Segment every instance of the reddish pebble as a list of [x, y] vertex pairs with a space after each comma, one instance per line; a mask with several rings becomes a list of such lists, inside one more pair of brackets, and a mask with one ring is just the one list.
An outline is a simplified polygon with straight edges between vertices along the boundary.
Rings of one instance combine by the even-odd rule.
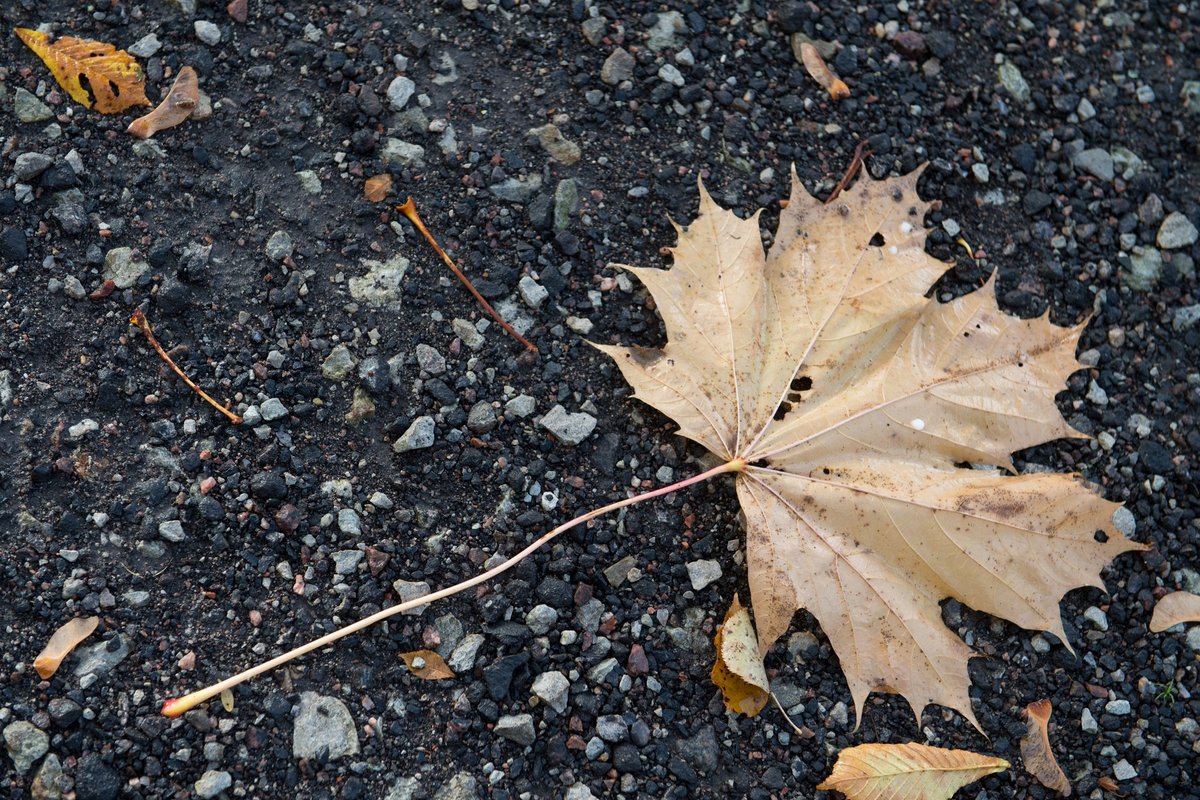
[[274, 515], [274, 519], [279, 529], [285, 533], [294, 533], [298, 528], [302, 520], [302, 515], [297, 507], [289, 503], [278, 509]]
[[246, 23], [248, 18], [248, 0], [231, 0], [226, 7], [227, 12], [229, 16], [239, 23]]
[[633, 644], [630, 650], [626, 666], [628, 674], [634, 677], [646, 675], [649, 671], [649, 664], [643, 646], [639, 644]]
[[579, 735], [574, 734], [567, 738], [566, 745], [566, 749], [581, 751], [586, 750], [587, 744]]
[[258, 627], [262, 621], [262, 613], [256, 610], [251, 610], [248, 615], [250, 623], [254, 627]]
[[194, 669], [196, 661], [196, 656], [193, 651], [189, 651], [177, 662], [179, 667], [184, 670], [190, 670]]
[[200, 491], [204, 494], [210, 493], [213, 488], [215, 488], [217, 482], [215, 478], [210, 476], [203, 479], [200, 484]]

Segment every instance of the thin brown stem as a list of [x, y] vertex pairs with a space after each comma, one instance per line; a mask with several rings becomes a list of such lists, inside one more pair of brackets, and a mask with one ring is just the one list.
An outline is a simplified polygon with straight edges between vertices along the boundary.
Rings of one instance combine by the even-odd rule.
[[242, 417], [221, 405], [193, 382], [171, 358], [157, 340], [151, 328], [149, 321], [141, 309], [136, 309], [130, 319], [130, 324], [137, 326], [157, 353], [184, 383], [193, 390], [202, 398], [225, 416], [235, 425], [243, 423]]
[[853, 178], [863, 164], [863, 160], [866, 156], [871, 154], [868, 140], [861, 140], [856, 147], [850, 165], [841, 179], [829, 197], [825, 202], [825, 205], [832, 203], [846, 187]]
[[692, 477], [643, 494], [612, 503], [580, 515], [548, 532], [504, 562], [486, 571], [445, 589], [389, 607], [331, 633], [298, 647], [222, 681], [179, 698], [169, 699], [164, 702], [161, 713], [169, 717], [177, 717], [194, 707], [245, 681], [278, 667], [300, 656], [330, 644], [342, 638], [409, 609], [449, 597], [500, 575], [561, 534], [577, 525], [612, 511], [661, 496], [725, 473], [742, 471], [746, 465], [745, 459], [737, 458]]
[[473, 284], [441, 247], [420, 217], [417, 211], [412, 197], [408, 197], [405, 203], [396, 207], [421, 233], [442, 259], [490, 316], [501, 325], [503, 329], [530, 351], [537, 354], [538, 348], [515, 330], [503, 319], [477, 290]]

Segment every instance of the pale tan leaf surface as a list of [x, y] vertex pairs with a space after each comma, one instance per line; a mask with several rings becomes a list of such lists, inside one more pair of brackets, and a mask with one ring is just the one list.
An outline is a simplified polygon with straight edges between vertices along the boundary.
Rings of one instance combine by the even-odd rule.
[[80, 643], [94, 632], [99, 623], [99, 618], [94, 616], [83, 618], [73, 618], [56, 630], [33, 663], [34, 668], [42, 679], [47, 679], [54, 675], [63, 661]]
[[1071, 795], [1071, 785], [1054, 757], [1049, 740], [1048, 725], [1053, 710], [1049, 701], [1044, 699], [1029, 704], [1023, 712], [1027, 728], [1026, 732], [1020, 741], [1020, 750], [1025, 769], [1044, 786], [1065, 796]]
[[1153, 611], [1149, 629], [1153, 632], [1160, 632], [1182, 622], [1200, 622], [1200, 596], [1188, 592], [1178, 591], [1166, 595], [1157, 602]]
[[911, 743], [907, 744], [868, 744], [851, 747], [840, 752], [830, 776], [818, 786], [818, 790], [834, 790], [842, 793], [850, 800], [948, 800], [962, 787], [990, 774], [1000, 772], [1011, 766], [1005, 760], [962, 750], [945, 749]]
[[147, 139], [160, 131], [180, 124], [190, 117], [199, 105], [198, 75], [191, 66], [184, 66], [180, 70], [166, 97], [148, 114], [133, 121], [127, 128], [127, 132], [142, 139]]
[[135, 105], [151, 105], [144, 90], [145, 76], [140, 64], [128, 53], [107, 43], [70, 37], [61, 37], [52, 42], [49, 35], [32, 29], [18, 28], [14, 31], [20, 39], [41, 58], [59, 84], [74, 100], [87, 108], [106, 114], [119, 113]]
[[441, 680], [453, 677], [455, 674], [440, 655], [432, 650], [423, 650], [401, 653], [400, 656], [414, 676], [423, 680]]
[[[973, 652], [942, 623], [939, 602], [948, 596], [1031, 629], [1050, 630], [1065, 640], [1057, 602], [1074, 587], [1101, 585], [1099, 573], [1117, 554], [1141, 547], [1124, 538], [1110, 522], [1116, 507], [1068, 475], [1011, 476], [1011, 452], [1061, 437], [1076, 436], [1054, 404], [1067, 376], [1080, 367], [1073, 356], [1082, 326], [1062, 328], [1043, 318], [1024, 320], [1004, 314], [996, 305], [994, 284], [944, 305], [924, 295], [949, 266], [925, 253], [927, 204], [916, 195], [918, 171], [897, 179], [860, 181], [828, 206], [808, 195], [797, 179], [770, 253], [764, 253], [755, 217], [744, 221], [719, 207], [702, 189], [698, 220], [680, 232], [672, 269], [631, 269], [651, 292], [665, 325], [669, 343], [661, 350], [603, 345], [641, 399], [678, 422], [681, 432], [723, 458], [747, 461], [736, 486], [747, 521], [748, 575], [762, 653], [787, 630], [796, 609], [806, 608], [818, 619], [839, 658], [859, 714], [870, 691], [901, 693], [919, 714], [929, 702], [951, 706], [971, 719], [966, 665]], [[996, 470], [959, 468], [963, 462], [995, 465]]]
[[711, 674], [712, 680], [722, 692], [724, 703], [728, 710], [752, 716], [758, 714], [766, 704], [770, 695], [769, 683], [760, 655], [757, 637], [747, 608], [743, 607], [736, 593], [733, 601], [714, 639], [715, 659]]

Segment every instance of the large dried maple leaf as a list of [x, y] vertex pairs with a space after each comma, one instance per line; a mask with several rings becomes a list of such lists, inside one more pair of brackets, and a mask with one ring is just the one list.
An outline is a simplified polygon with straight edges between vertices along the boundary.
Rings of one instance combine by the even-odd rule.
[[[680, 233], [671, 270], [626, 267], [649, 289], [665, 324], [669, 344], [662, 348], [600, 347], [615, 359], [639, 398], [678, 422], [680, 433], [740, 467], [735, 484], [747, 524], [748, 576], [762, 653], [787, 630], [796, 609], [806, 608], [819, 621], [841, 662], [859, 716], [870, 691], [901, 693], [919, 714], [929, 702], [955, 708], [977, 725], [969, 705], [967, 661], [974, 654], [942, 621], [939, 602], [949, 597], [1029, 629], [1048, 630], [1065, 640], [1057, 602], [1076, 586], [1103, 586], [1098, 573], [1117, 555], [1140, 546], [1119, 535], [1110, 521], [1116, 507], [1066, 474], [1011, 475], [1011, 452], [1061, 437], [1082, 436], [1067, 425], [1053, 401], [1068, 375], [1081, 367], [1073, 357], [1082, 327], [1057, 327], [1045, 317], [1026, 320], [999, 311], [992, 285], [943, 305], [925, 294], [949, 266], [926, 255], [923, 218], [929, 206], [916, 195], [919, 170], [901, 178], [862, 181], [828, 206], [809, 196], [793, 173], [793, 190], [769, 253], [763, 250], [757, 215], [746, 221], [719, 207], [702, 188], [699, 217]], [[963, 468], [967, 461], [1000, 469]]]

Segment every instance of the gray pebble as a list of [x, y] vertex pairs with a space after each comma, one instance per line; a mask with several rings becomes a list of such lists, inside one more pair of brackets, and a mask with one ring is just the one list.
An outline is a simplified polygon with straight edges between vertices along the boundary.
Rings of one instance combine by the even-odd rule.
[[469, 672], [473, 669], [479, 651], [485, 640], [482, 634], [473, 633], [465, 636], [454, 649], [447, 660], [447, 664], [454, 672], [459, 674]]
[[280, 262], [284, 259], [291, 256], [294, 251], [294, 245], [290, 236], [286, 231], [280, 230], [275, 230], [268, 239], [265, 246], [265, 253], [269, 259], [276, 262]]
[[687, 563], [687, 570], [690, 582], [694, 590], [699, 591], [721, 578], [723, 574], [720, 563], [714, 560], [698, 560]]
[[1085, 707], [1082, 711], [1080, 720], [1081, 728], [1085, 733], [1094, 734], [1099, 731], [1099, 727], [1095, 718], [1089, 709]]
[[322, 375], [328, 380], [342, 380], [354, 368], [356, 361], [345, 345], [337, 345], [324, 360], [321, 367]]
[[434, 348], [425, 344], [418, 344], [415, 349], [419, 368], [433, 376], [444, 374], [447, 366], [446, 359]]
[[17, 721], [11, 723], [4, 728], [3, 735], [7, 751], [18, 773], [23, 774], [29, 770], [35, 762], [45, 754], [49, 747], [49, 738], [46, 733], [27, 721]]
[[161, 538], [167, 541], [174, 542], [182, 542], [186, 537], [182, 524], [179, 520], [169, 520], [159, 524], [158, 531]]
[[207, 770], [194, 784], [194, 789], [198, 797], [208, 800], [217, 796], [232, 786], [233, 781], [229, 772], [217, 770]]
[[337, 522], [339, 530], [344, 534], [351, 536], [358, 536], [362, 533], [360, 516], [354, 509], [344, 508], [339, 510], [337, 517]]
[[518, 714], [516, 715], [506, 715], [499, 718], [494, 727], [494, 733], [501, 737], [525, 746], [532, 745], [536, 738], [536, 733], [531, 714]]
[[538, 675], [534, 680], [532, 686], [532, 693], [560, 714], [566, 711], [568, 703], [570, 682], [562, 672], [552, 671]]
[[341, 550], [333, 553], [334, 567], [335, 574], [342, 575], [349, 575], [355, 572], [364, 555], [363, 551], [357, 550]]
[[288, 415], [289, 411], [280, 400], [274, 398], [270, 398], [262, 403], [259, 409], [262, 419], [268, 422], [275, 421]]
[[412, 422], [408, 428], [396, 441], [393, 445], [393, 452], [402, 453], [431, 447], [435, 440], [435, 424], [432, 416], [421, 416]]
[[596, 427], [597, 419], [586, 412], [568, 413], [562, 405], [556, 405], [539, 421], [539, 425], [552, 433], [563, 443], [569, 445], [577, 445], [586, 439]]
[[636, 65], [636, 60], [625, 48], [618, 47], [607, 58], [601, 68], [600, 77], [605, 84], [614, 86], [620, 83], [631, 79]]
[[221, 42], [221, 30], [217, 25], [209, 21], [203, 20], [199, 20], [194, 23], [194, 31], [197, 38], [202, 42], [210, 46], [215, 46]]
[[538, 636], [545, 635], [558, 620], [559, 616], [555, 609], [545, 604], [538, 604], [527, 613], [525, 618], [526, 624], [533, 633]]
[[1168, 215], [1162, 222], [1157, 233], [1156, 242], [1161, 249], [1176, 249], [1190, 246], [1197, 241], [1199, 232], [1194, 224], [1181, 212], [1175, 211]]
[[310, 692], [304, 692], [295, 718], [293, 733], [293, 758], [323, 758], [332, 760], [359, 753], [359, 742], [355, 723], [347, 707], [339, 699]]
[[392, 111], [401, 111], [405, 108], [415, 92], [415, 83], [410, 79], [404, 76], [398, 76], [392, 80], [387, 89], [386, 94]]

